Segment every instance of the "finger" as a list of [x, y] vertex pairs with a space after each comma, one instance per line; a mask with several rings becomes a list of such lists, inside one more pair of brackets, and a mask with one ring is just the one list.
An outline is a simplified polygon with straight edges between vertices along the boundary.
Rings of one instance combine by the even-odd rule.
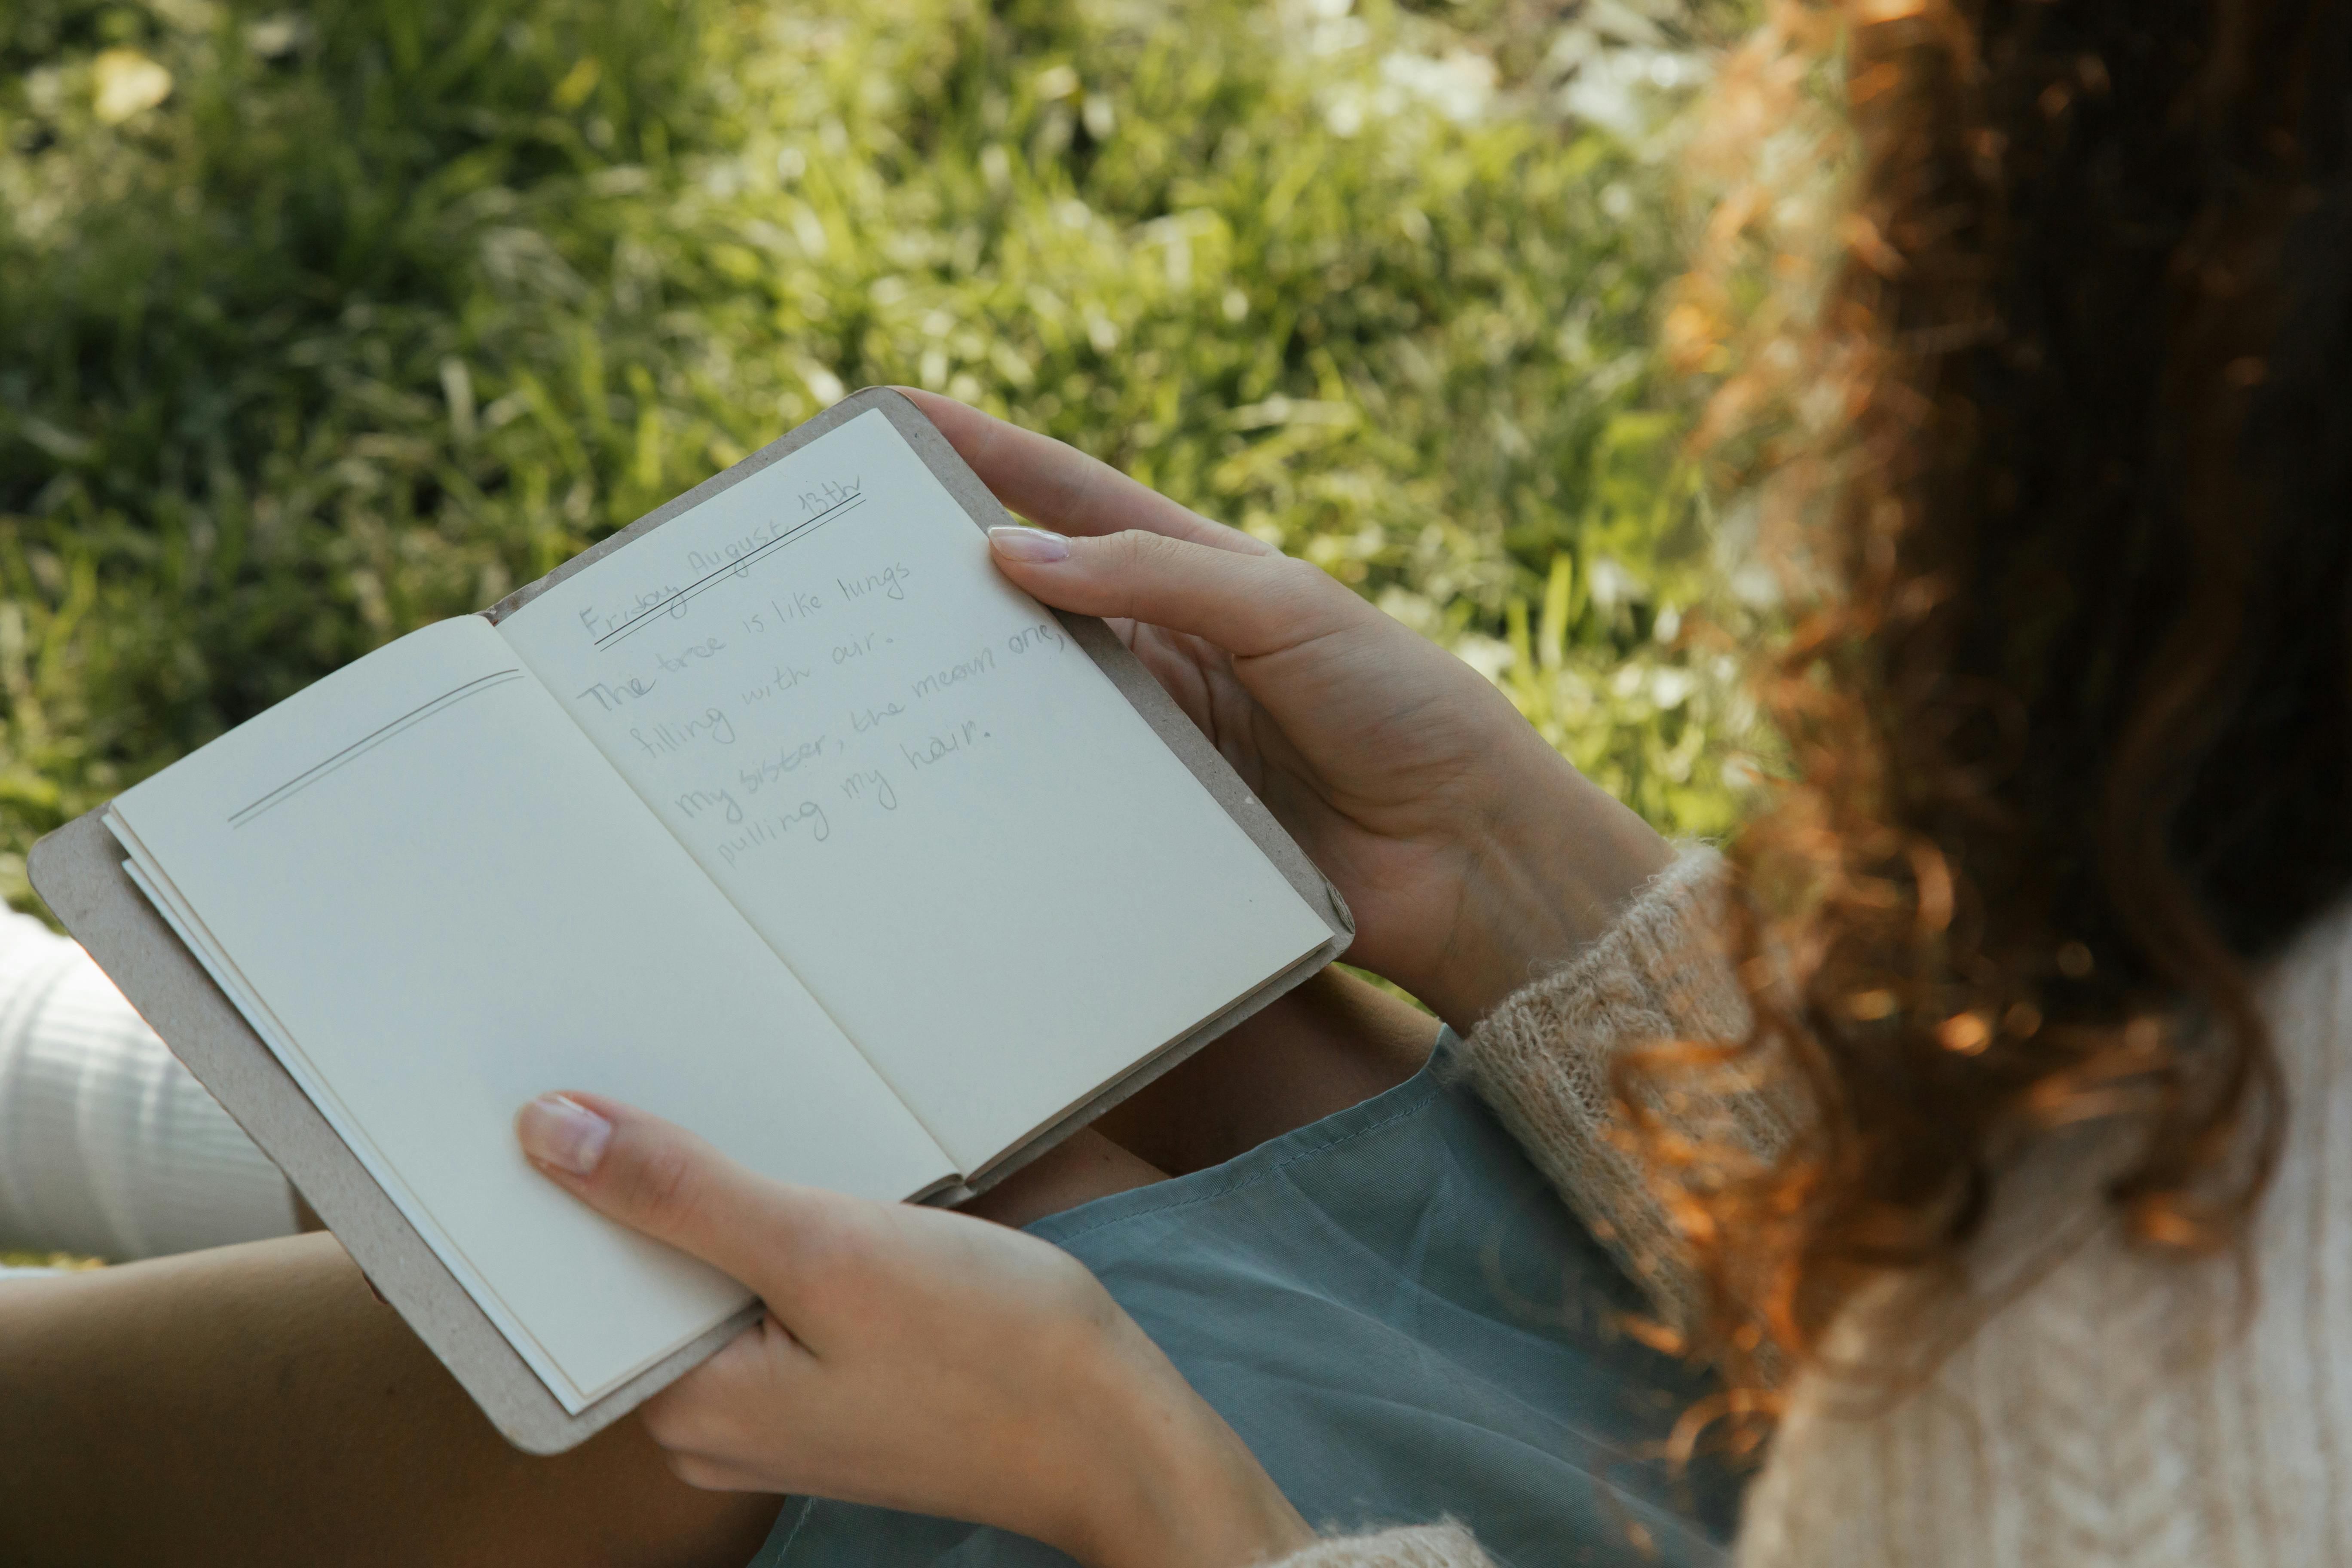
[[994, 494], [1013, 511], [1062, 533], [1095, 535], [1136, 529], [1248, 554], [1275, 554], [1274, 549], [1243, 531], [1205, 519], [1095, 458], [1066, 444], [993, 417], [951, 399], [915, 388], [898, 387], [929, 419]]
[[996, 563], [1010, 580], [1048, 605], [1087, 615], [1131, 618], [1204, 638], [1244, 658], [1272, 654], [1344, 628], [1372, 610], [1320, 570], [1279, 554], [1244, 554], [1137, 530], [1097, 538], [1070, 538], [1034, 528], [999, 528], [989, 531]]
[[759, 1178], [698, 1138], [669, 1122], [601, 1096], [570, 1091], [541, 1096], [525, 1104], [517, 1118], [517, 1135], [533, 1166], [610, 1218], [698, 1258], [745, 1284], [773, 1276], [777, 1254], [792, 1249], [793, 1237], [824, 1194]]
[[655, 1443], [666, 1450], [733, 1463], [760, 1446], [762, 1420], [776, 1410], [806, 1405], [802, 1383], [818, 1370], [817, 1359], [769, 1313], [719, 1351], [641, 1406], [640, 1422]]
[[718, 1491], [779, 1492], [784, 1489], [757, 1470], [705, 1456], [665, 1450], [663, 1459], [670, 1472], [687, 1485], [701, 1490]]

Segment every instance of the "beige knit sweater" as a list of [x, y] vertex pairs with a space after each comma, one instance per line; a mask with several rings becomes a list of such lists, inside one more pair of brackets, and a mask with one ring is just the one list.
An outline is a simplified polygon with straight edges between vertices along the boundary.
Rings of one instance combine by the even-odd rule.
[[[1958, 1345], [1906, 1389], [1809, 1370], [1790, 1389], [1790, 1407], [1748, 1498], [1737, 1552], [1741, 1568], [1902, 1564], [1908, 1568], [2279, 1568], [2352, 1563], [2352, 910], [2317, 922], [2262, 981], [2291, 1110], [2284, 1156], [2253, 1228], [2251, 1300], [2233, 1263], [2159, 1261], [2126, 1245], [2099, 1200], [2120, 1141], [2110, 1131], [2047, 1143], [2005, 1176], [1962, 1286], [1868, 1297], [1851, 1305], [1826, 1345], [1825, 1364], [1880, 1368], [1957, 1338]], [[1645, 889], [1614, 931], [1571, 965], [1512, 996], [1474, 1034], [1463, 1057], [1467, 1076], [1584, 1220], [1620, 1254], [1671, 1319], [1688, 1300], [1672, 1227], [1607, 1139], [1606, 1060], [1629, 1042], [1720, 1034], [1740, 1021], [1739, 995], [1710, 936], [1720, 865], [1697, 850]], [[1486, 1568], [1488, 1561], [1467, 1533], [1448, 1524], [1328, 1541], [1283, 1560], [1278, 1568]], [[1719, 1110], [1735, 1131], [1767, 1147], [1785, 1124], [1764, 1097]]]

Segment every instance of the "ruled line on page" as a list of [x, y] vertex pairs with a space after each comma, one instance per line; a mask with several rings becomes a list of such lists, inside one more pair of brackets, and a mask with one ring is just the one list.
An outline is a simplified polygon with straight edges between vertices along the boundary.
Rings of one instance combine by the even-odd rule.
[[230, 816], [227, 825], [239, 829], [306, 788], [419, 722], [467, 699], [522, 677], [521, 669], [515, 668], [480, 677], [433, 700], [378, 729]]
[[636, 613], [593, 642], [601, 651], [625, 638], [652, 618], [683, 605], [723, 578], [740, 572], [772, 552], [797, 540], [862, 503], [861, 494], [853, 494], [782, 533]]

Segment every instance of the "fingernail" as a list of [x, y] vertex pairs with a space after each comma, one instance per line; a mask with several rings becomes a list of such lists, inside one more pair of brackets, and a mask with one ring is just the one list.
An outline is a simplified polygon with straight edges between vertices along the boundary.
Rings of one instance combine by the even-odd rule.
[[991, 547], [999, 554], [1014, 561], [1042, 563], [1061, 561], [1069, 555], [1069, 540], [1060, 533], [1027, 526], [995, 526], [988, 530]]
[[520, 1113], [517, 1124], [518, 1137], [525, 1152], [534, 1159], [577, 1175], [591, 1175], [601, 1160], [614, 1131], [610, 1121], [563, 1094], [548, 1094], [530, 1101]]

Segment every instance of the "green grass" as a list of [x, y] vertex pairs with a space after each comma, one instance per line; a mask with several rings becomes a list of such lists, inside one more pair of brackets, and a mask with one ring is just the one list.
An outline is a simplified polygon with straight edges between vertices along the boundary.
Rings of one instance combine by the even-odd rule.
[[1485, 668], [1580, 764], [1670, 830], [1717, 832], [1737, 815], [1745, 716], [1722, 654], [1678, 635], [1696, 607], [1738, 623], [1714, 565], [1706, 503], [1679, 455], [1684, 412], [1653, 351], [1654, 293], [1676, 265], [1665, 174], [1654, 153], [1554, 109], [1561, 61], [1674, 42], [1622, 5], [1573, 38], [1507, 5], [1435, 21], [1387, 7], [932, 0], [747, 6], [700, 0], [323, 0], [293, 13], [213, 0], [16, 0], [0, 26], [0, 887], [22, 902], [21, 854], [35, 837], [352, 658], [421, 623], [478, 607], [810, 416], [845, 388], [888, 380], [932, 385], [1085, 447], [1196, 507], [1305, 555]]

